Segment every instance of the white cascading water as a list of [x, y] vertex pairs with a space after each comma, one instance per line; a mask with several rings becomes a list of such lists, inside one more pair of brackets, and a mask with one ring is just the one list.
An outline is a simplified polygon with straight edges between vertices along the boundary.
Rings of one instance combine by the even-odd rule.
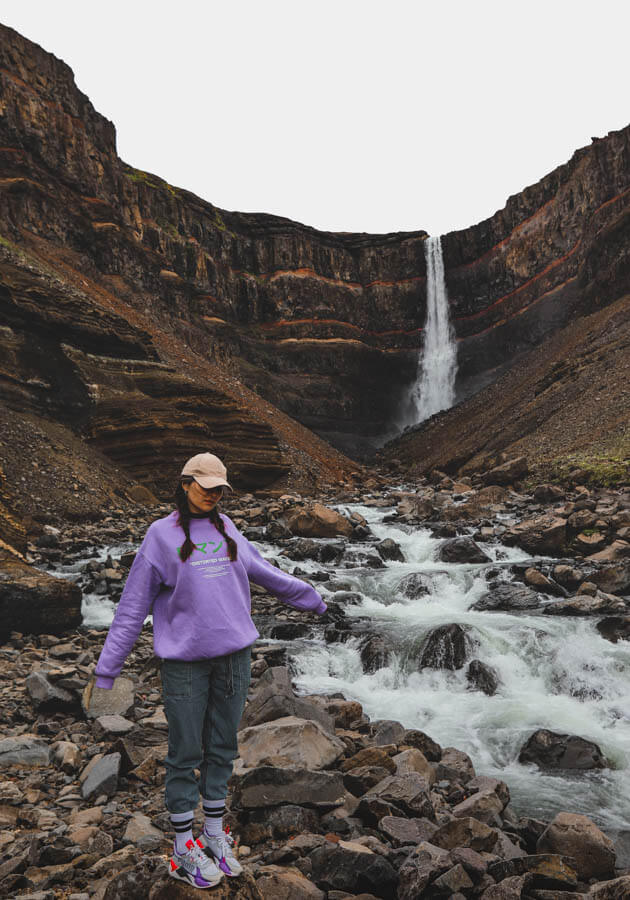
[[457, 349], [454, 332], [450, 321], [448, 297], [446, 288], [441, 240], [440, 236], [431, 236], [425, 240], [425, 254], [427, 270], [427, 314], [425, 323], [423, 348], [418, 361], [419, 375], [411, 391], [410, 401], [412, 424], [420, 423], [441, 410], [448, 409], [453, 405], [455, 380], [457, 371]]

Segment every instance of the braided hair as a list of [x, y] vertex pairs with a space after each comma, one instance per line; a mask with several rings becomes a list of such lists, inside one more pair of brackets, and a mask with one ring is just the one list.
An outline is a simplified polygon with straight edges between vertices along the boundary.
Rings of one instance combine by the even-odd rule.
[[[185, 477], [178, 484], [175, 495], [175, 499], [178, 511], [178, 524], [184, 529], [185, 540], [180, 550], [180, 557], [182, 562], [186, 561], [194, 551], [195, 546], [190, 537], [190, 522], [191, 516], [186, 493], [183, 488], [183, 482], [194, 479]], [[232, 562], [236, 561], [238, 549], [236, 541], [226, 533], [224, 521], [215, 505], [208, 515], [209, 521], [216, 527], [227, 543], [229, 557]]]

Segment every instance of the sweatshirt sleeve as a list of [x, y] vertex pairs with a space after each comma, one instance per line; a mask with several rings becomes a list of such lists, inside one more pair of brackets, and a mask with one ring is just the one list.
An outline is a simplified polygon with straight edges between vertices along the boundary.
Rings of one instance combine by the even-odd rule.
[[258, 551], [250, 542], [246, 540], [246, 545], [248, 553], [245, 565], [249, 580], [264, 588], [276, 596], [283, 602], [298, 609], [306, 611], [313, 611], [320, 615], [326, 612], [327, 608], [319, 593], [307, 583], [277, 568], [263, 558]]
[[112, 623], [99, 658], [95, 671], [96, 677], [96, 687], [111, 689], [115, 679], [119, 674], [126, 659], [139, 635], [146, 617], [161, 587], [162, 581], [159, 571], [148, 561], [140, 549], [137, 554], [131, 568]]

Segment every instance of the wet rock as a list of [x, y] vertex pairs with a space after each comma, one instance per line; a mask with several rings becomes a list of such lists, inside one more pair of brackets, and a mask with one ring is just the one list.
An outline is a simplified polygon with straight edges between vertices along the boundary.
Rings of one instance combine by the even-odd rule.
[[26, 687], [35, 707], [45, 713], [64, 712], [76, 711], [79, 705], [78, 697], [72, 692], [66, 690], [52, 683], [45, 672], [41, 670], [35, 670], [26, 678]]
[[524, 578], [525, 582], [537, 591], [555, 596], [567, 597], [567, 590], [535, 568], [529, 566], [524, 573]]
[[50, 748], [44, 739], [32, 734], [23, 734], [16, 737], [10, 737], [0, 740], [0, 769], [15, 766], [27, 767], [32, 766], [45, 766], [49, 764], [50, 758]]
[[467, 652], [467, 643], [465, 631], [460, 625], [453, 624], [441, 626], [430, 632], [420, 659], [420, 668], [433, 668], [455, 670], [462, 668], [466, 660]]
[[470, 608], [477, 611], [505, 611], [534, 609], [541, 605], [536, 591], [521, 584], [507, 583], [497, 583], [492, 585], [490, 590], [482, 595], [476, 603]]
[[389, 663], [393, 649], [389, 643], [384, 638], [379, 635], [371, 635], [360, 645], [360, 656], [364, 672], [370, 674], [375, 672], [382, 668], [386, 667]]
[[256, 881], [256, 886], [263, 900], [324, 900], [325, 894], [297, 870], [272, 865], [262, 867], [259, 871], [259, 876]]
[[279, 756], [287, 757], [296, 766], [315, 770], [328, 767], [344, 753], [345, 747], [342, 741], [327, 732], [315, 721], [289, 716], [245, 729], [238, 734], [240, 755], [245, 767], [255, 767], [260, 765], [263, 760]]
[[630, 616], [615, 616], [605, 618], [598, 622], [596, 628], [605, 639], [616, 644], [619, 640], [630, 641]]
[[438, 559], [444, 562], [453, 563], [480, 563], [491, 562], [490, 558], [476, 543], [472, 538], [463, 536], [445, 540], [438, 550]]
[[398, 880], [395, 870], [388, 861], [368, 848], [355, 842], [340, 841], [335, 844], [330, 843], [314, 850], [309, 856], [312, 866], [312, 879], [323, 891], [343, 890], [356, 894], [362, 892], [370, 893], [377, 897], [392, 900], [396, 895], [396, 888]]
[[499, 676], [495, 669], [480, 661], [474, 658], [469, 664], [466, 675], [468, 683], [472, 689], [479, 690], [491, 697], [495, 694], [499, 685]]
[[233, 805], [248, 809], [253, 809], [290, 803], [300, 805], [329, 807], [343, 804], [345, 792], [341, 774], [337, 772], [311, 772], [305, 769], [292, 769], [262, 766], [248, 772], [238, 779], [233, 797]]
[[89, 766], [89, 770], [82, 784], [81, 793], [85, 800], [104, 794], [110, 798], [117, 791], [121, 759], [119, 752], [106, 755]]
[[389, 537], [377, 543], [375, 548], [383, 560], [391, 560], [405, 562], [405, 557], [398, 543]]
[[626, 559], [611, 564], [605, 565], [597, 571], [592, 573], [589, 577], [601, 590], [609, 593], [622, 595], [630, 592], [630, 560]]
[[532, 734], [522, 749], [519, 755], [519, 763], [534, 763], [544, 770], [562, 769], [585, 770], [606, 768], [607, 764], [598, 746], [594, 743], [578, 736], [554, 732], [544, 729], [540, 729]]
[[431, 582], [429, 576], [419, 573], [412, 573], [403, 578], [396, 586], [396, 593], [408, 599], [415, 599], [429, 594]]
[[562, 586], [570, 590], [574, 590], [580, 583], [583, 579], [580, 570], [570, 565], [562, 563], [555, 566], [552, 573], [556, 581]]
[[442, 825], [433, 836], [432, 843], [441, 848], [448, 850], [460, 847], [468, 847], [478, 852], [492, 852], [497, 842], [497, 831], [475, 818], [468, 817], [466, 818], [456, 818]]
[[545, 615], [572, 616], [593, 616], [622, 614], [627, 611], [627, 605], [623, 599], [604, 594], [593, 596], [583, 594], [564, 600], [558, 601], [545, 607], [543, 611]]
[[308, 636], [312, 628], [308, 625], [304, 623], [294, 622], [286, 622], [278, 624], [272, 626], [269, 631], [269, 637], [273, 639], [290, 641]]
[[315, 537], [326, 538], [340, 535], [348, 537], [352, 535], [352, 524], [341, 514], [317, 502], [309, 506], [291, 513], [287, 518], [287, 526], [292, 534], [307, 537]]
[[126, 716], [133, 708], [135, 700], [135, 689], [133, 681], [126, 677], [117, 677], [111, 690], [96, 688], [93, 682], [89, 683], [84, 692], [82, 699], [83, 709], [88, 718], [97, 718], [101, 716], [111, 716], [115, 715]]
[[613, 843], [590, 819], [582, 815], [561, 812], [557, 814], [538, 841], [537, 852], [543, 854], [547, 853], [573, 857], [575, 861], [575, 869], [579, 878], [584, 882], [594, 878], [602, 879], [614, 875], [616, 855]]

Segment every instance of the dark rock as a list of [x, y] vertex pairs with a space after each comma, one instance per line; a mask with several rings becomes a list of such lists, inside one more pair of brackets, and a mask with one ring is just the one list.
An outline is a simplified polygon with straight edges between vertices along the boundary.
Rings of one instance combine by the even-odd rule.
[[83, 782], [81, 792], [85, 800], [104, 794], [110, 798], [117, 791], [121, 760], [121, 754], [113, 753], [105, 756], [90, 768], [88, 776]]
[[442, 754], [442, 747], [430, 737], [424, 733], [415, 729], [408, 729], [405, 732], [401, 742], [402, 744], [419, 749], [430, 762], [439, 762]]
[[522, 456], [507, 461], [504, 463], [491, 469], [483, 475], [483, 480], [486, 485], [505, 485], [510, 484], [521, 478], [528, 473], [528, 466], [526, 456]]
[[519, 757], [519, 763], [534, 763], [544, 770], [564, 769], [577, 770], [603, 769], [608, 766], [599, 747], [594, 743], [578, 736], [553, 732], [546, 729], [540, 729], [532, 734], [521, 750]]
[[47, 743], [42, 738], [32, 734], [23, 734], [18, 736], [5, 738], [0, 740], [0, 769], [16, 766], [24, 767], [35, 766], [47, 766], [50, 761], [50, 749]]
[[389, 775], [390, 773], [387, 769], [379, 765], [366, 765], [354, 768], [344, 774], [343, 781], [345, 788], [356, 797], [360, 797], [363, 795]]
[[418, 597], [430, 594], [430, 580], [429, 576], [419, 573], [412, 573], [403, 578], [396, 586], [396, 592], [409, 599], [417, 599]]
[[405, 733], [405, 730], [401, 723], [395, 720], [380, 720], [376, 719], [371, 722], [370, 729], [371, 742], [377, 746], [381, 746], [400, 743]]
[[444, 849], [449, 850], [459, 847], [468, 847], [478, 852], [492, 852], [497, 842], [498, 835], [496, 830], [474, 818], [456, 818], [442, 825], [433, 836], [432, 840], [433, 844]]
[[379, 635], [371, 635], [364, 640], [360, 646], [360, 656], [364, 672], [369, 674], [387, 666], [389, 663], [393, 649], [391, 645], [385, 639]]
[[493, 586], [491, 590], [483, 594], [476, 603], [472, 605], [471, 609], [481, 611], [501, 611], [526, 610], [537, 608], [540, 604], [537, 592], [524, 585], [518, 584], [499, 583]]
[[399, 874], [398, 900], [417, 900], [426, 896], [425, 891], [429, 884], [450, 868], [451, 863], [447, 853], [443, 856], [431, 857], [429, 853], [421, 852], [408, 859], [400, 869]]
[[394, 847], [399, 847], [407, 845], [417, 845], [424, 841], [430, 841], [438, 826], [428, 818], [411, 818], [396, 816], [383, 816], [378, 823], [378, 828], [391, 842]]
[[351, 843], [340, 842], [338, 845], [330, 843], [314, 850], [310, 855], [312, 866], [312, 879], [322, 890], [345, 890], [355, 895], [362, 892], [368, 892], [379, 898], [386, 900], [395, 900], [398, 878], [394, 869], [387, 860], [373, 852], [365, 852], [365, 848]]
[[604, 638], [612, 643], [616, 643], [620, 640], [626, 641], [630, 640], [630, 616], [611, 616], [603, 619], [596, 624], [597, 629]]
[[479, 660], [475, 659], [470, 662], [466, 675], [469, 685], [474, 689], [482, 691], [489, 696], [493, 696], [497, 691], [499, 684], [499, 679], [497, 671]]
[[78, 712], [80, 705], [79, 697], [73, 692], [66, 690], [51, 682], [43, 670], [35, 670], [26, 678], [26, 687], [36, 709], [43, 713], [66, 712]]
[[303, 769], [262, 766], [251, 770], [236, 780], [236, 785], [233, 795], [233, 806], [248, 809], [253, 809], [290, 804], [296, 804], [301, 806], [328, 807], [341, 805], [344, 797], [344, 789], [341, 772], [310, 771]]
[[289, 716], [317, 721], [329, 732], [334, 733], [334, 719], [319, 706], [304, 698], [296, 697], [293, 693], [288, 668], [274, 666], [263, 673], [259, 680], [251, 700], [247, 705], [238, 730], [284, 717]]
[[[377, 824], [384, 815], [398, 815], [397, 810], [410, 817], [435, 820], [435, 814], [429, 793], [430, 789], [429, 781], [416, 773], [407, 773], [403, 775], [392, 775], [385, 778], [361, 798], [357, 813], [367, 824]], [[381, 812], [389, 806], [393, 811]]]
[[8, 638], [12, 631], [34, 634], [56, 634], [70, 632], [81, 624], [81, 606], [82, 596], [80, 588], [69, 580], [52, 577], [11, 556], [3, 559], [0, 571], [0, 641]]
[[269, 635], [272, 639], [285, 640], [293, 640], [305, 637], [312, 631], [311, 626], [303, 623], [293, 622], [286, 622], [275, 625], [271, 627]]
[[465, 869], [461, 864], [457, 864], [436, 879], [433, 883], [431, 891], [437, 897], [441, 896], [446, 898], [452, 897], [458, 892], [468, 891], [473, 888], [473, 883]]
[[249, 812], [245, 823], [239, 827], [241, 842], [248, 844], [257, 844], [264, 841], [282, 839], [317, 831], [319, 827], [319, 816], [316, 810], [288, 803], [266, 809], [254, 809]]
[[383, 560], [391, 560], [405, 562], [405, 557], [398, 543], [389, 537], [377, 543], [375, 548]]
[[475, 542], [471, 537], [461, 536], [445, 540], [438, 550], [438, 559], [445, 562], [454, 563], [480, 563], [491, 562], [491, 560]]
[[577, 886], [577, 879], [574, 867], [569, 864], [570, 858], [552, 854], [537, 854], [493, 863], [488, 866], [488, 874], [498, 882], [502, 882], [506, 878], [528, 874], [532, 876], [532, 886], [542, 888], [571, 888]]
[[453, 670], [460, 669], [465, 663], [467, 652], [467, 643], [465, 631], [460, 625], [452, 624], [438, 627], [430, 633], [421, 655], [420, 668], [437, 668]]

